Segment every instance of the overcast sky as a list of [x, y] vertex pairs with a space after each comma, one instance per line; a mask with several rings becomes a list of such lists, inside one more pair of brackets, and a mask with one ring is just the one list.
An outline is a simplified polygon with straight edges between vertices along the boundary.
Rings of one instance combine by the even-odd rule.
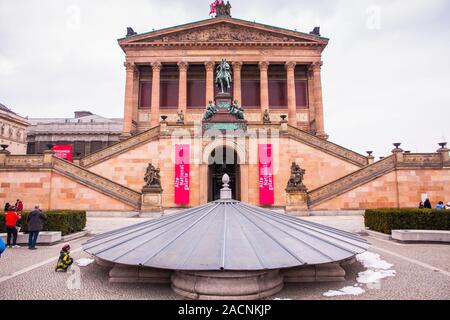
[[[324, 53], [323, 82], [325, 125], [331, 141], [362, 153], [374, 149], [376, 157], [389, 154], [393, 142], [403, 142], [403, 149], [415, 152], [434, 152], [442, 140], [450, 140], [450, 47], [450, 0], [260, 0], [231, 0], [233, 17], [309, 32], [316, 26], [321, 26], [322, 35], [331, 39]], [[127, 26], [131, 26], [139, 33], [209, 18], [209, 0], [39, 0], [0, 0], [0, 102], [22, 115], [32, 117], [72, 117], [75, 110], [88, 110], [106, 117], [123, 117], [124, 72], [124, 54], [117, 44], [117, 39], [125, 35]]]

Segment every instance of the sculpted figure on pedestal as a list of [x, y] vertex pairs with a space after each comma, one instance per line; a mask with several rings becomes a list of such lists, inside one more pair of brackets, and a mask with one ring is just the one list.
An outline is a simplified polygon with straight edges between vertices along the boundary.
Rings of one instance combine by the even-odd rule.
[[229, 109], [229, 113], [235, 116], [237, 119], [244, 120], [244, 110], [243, 108], [238, 106], [238, 104], [237, 100], [234, 100], [234, 101], [231, 105]]
[[144, 189], [161, 189], [161, 183], [160, 170], [159, 168], [155, 168], [151, 163], [149, 163], [144, 178], [145, 184]]
[[203, 117], [203, 120], [207, 121], [207, 120], [211, 119], [212, 116], [218, 111], [216, 106], [215, 105], [212, 101], [209, 101], [209, 104]]
[[306, 186], [303, 183], [304, 175], [306, 172], [306, 170], [299, 168], [301, 167], [294, 162], [292, 162], [291, 169], [291, 175], [287, 185], [286, 191], [289, 192], [306, 192], [307, 190]]
[[224, 59], [222, 59], [221, 63], [217, 66], [217, 70], [216, 83], [217, 87], [220, 89], [222, 94], [225, 93], [225, 84], [226, 86], [227, 92], [231, 87], [232, 78], [231, 77], [231, 69], [229, 63]]

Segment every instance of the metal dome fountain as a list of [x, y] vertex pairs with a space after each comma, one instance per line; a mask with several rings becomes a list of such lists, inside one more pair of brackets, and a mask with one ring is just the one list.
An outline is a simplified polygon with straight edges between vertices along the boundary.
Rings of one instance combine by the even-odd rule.
[[368, 250], [368, 242], [356, 234], [339, 230], [240, 202], [232, 199], [228, 176], [224, 174], [220, 200], [174, 214], [106, 233], [95, 237], [83, 244], [83, 249], [94, 256], [100, 264], [112, 266], [110, 273], [110, 282], [170, 282], [174, 291], [182, 296], [193, 299], [256, 299], [270, 296], [282, 290], [284, 282], [343, 281], [346, 274], [341, 265], [354, 261], [354, 256]]

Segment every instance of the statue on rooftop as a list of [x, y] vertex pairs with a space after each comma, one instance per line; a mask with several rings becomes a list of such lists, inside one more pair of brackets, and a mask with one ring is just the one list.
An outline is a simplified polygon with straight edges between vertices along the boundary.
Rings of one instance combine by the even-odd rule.
[[232, 80], [231, 73], [231, 68], [228, 62], [224, 59], [222, 59], [221, 63], [217, 66], [216, 84], [222, 94], [225, 93], [225, 88], [228, 91], [231, 87]]
[[134, 31], [133, 28], [129, 27], [127, 27], [127, 33], [126, 37], [137, 35], [137, 32]]

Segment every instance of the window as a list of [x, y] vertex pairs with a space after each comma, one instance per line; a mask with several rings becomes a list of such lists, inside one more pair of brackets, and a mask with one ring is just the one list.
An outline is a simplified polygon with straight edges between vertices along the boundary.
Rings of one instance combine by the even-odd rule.
[[276, 109], [287, 109], [288, 104], [287, 93], [287, 73], [285, 69], [285, 66], [280, 64], [278, 65], [269, 65], [268, 74], [269, 105], [270, 107]]
[[206, 73], [204, 65], [194, 65], [190, 65], [187, 74], [187, 107], [190, 108], [202, 108], [202, 109], [206, 107]]
[[251, 109], [259, 109], [261, 104], [260, 95], [260, 73], [258, 65], [244, 64], [241, 70], [241, 85], [242, 105], [244, 108]]

